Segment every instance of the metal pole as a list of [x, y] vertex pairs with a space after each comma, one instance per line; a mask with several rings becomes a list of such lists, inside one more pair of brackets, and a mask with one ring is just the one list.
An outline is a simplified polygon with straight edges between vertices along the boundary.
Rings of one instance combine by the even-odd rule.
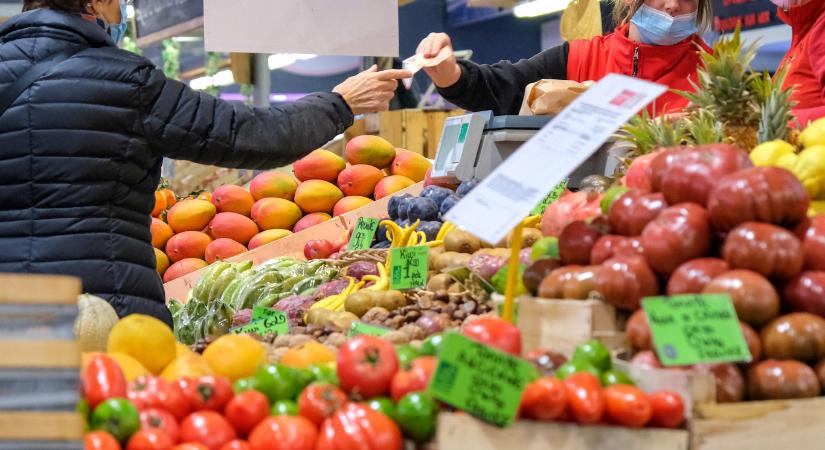
[[253, 103], [255, 107], [270, 107], [271, 75], [268, 64], [269, 55], [265, 54], [255, 54], [253, 66]]

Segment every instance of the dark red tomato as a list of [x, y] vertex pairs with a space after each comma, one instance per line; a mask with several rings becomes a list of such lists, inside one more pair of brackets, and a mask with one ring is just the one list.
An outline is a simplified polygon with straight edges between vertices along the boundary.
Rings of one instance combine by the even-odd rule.
[[774, 277], [786, 280], [796, 277], [802, 270], [804, 262], [799, 239], [791, 232], [778, 226], [766, 223], [752, 222], [746, 222], [736, 227], [727, 235], [722, 251], [723, 257], [732, 267], [752, 270], [770, 278]]
[[121, 450], [121, 447], [117, 440], [110, 434], [104, 431], [94, 431], [84, 435], [84, 450]]
[[626, 325], [626, 335], [628, 341], [634, 349], [643, 350], [649, 350], [653, 348], [652, 338], [648, 320], [646, 314], [643, 309], [639, 309], [632, 314], [629, 318]]
[[90, 360], [82, 372], [81, 377], [81, 383], [84, 396], [90, 408], [94, 408], [105, 400], [117, 397], [121, 398], [126, 397], [127, 389], [127, 382], [122, 370], [115, 360], [104, 354], [95, 354]]
[[140, 412], [141, 429], [157, 429], [162, 431], [170, 437], [173, 442], [177, 442], [179, 437], [179, 426], [177, 420], [172, 414], [165, 410], [157, 408], [149, 408]]
[[324, 383], [313, 383], [303, 390], [299, 397], [298, 402], [299, 411], [300, 415], [307, 418], [317, 426], [321, 425], [325, 419], [333, 414], [347, 403], [348, 399], [345, 393], [340, 389], [333, 385]]
[[152, 408], [159, 408], [170, 412], [179, 420], [183, 419], [190, 411], [189, 405], [186, 399], [180, 391], [162, 378], [151, 376], [143, 376], [138, 378], [130, 385], [128, 393], [128, 399], [140, 410]]
[[594, 423], [601, 421], [605, 411], [605, 400], [599, 380], [595, 375], [587, 372], [580, 372], [570, 376], [563, 381], [567, 394], [568, 402], [571, 413], [576, 422], [585, 424]]
[[675, 204], [685, 202], [692, 202], [703, 206], [707, 204], [709, 195], [712, 189], [718, 182], [721, 177], [753, 166], [749, 159], [747, 153], [734, 146], [723, 144], [710, 144], [691, 148], [678, 154], [665, 169], [661, 177], [657, 179], [660, 190], [669, 204]]
[[795, 310], [812, 313], [825, 318], [825, 271], [807, 271], [792, 280], [784, 287], [783, 294], [783, 299], [792, 306]]
[[669, 274], [686, 261], [707, 255], [710, 247], [710, 228], [707, 212], [700, 205], [693, 203], [683, 203], [668, 208], [663, 211], [643, 229], [641, 240], [648, 263], [658, 273]]
[[551, 421], [561, 417], [563, 413], [567, 410], [568, 403], [567, 392], [563, 382], [557, 378], [546, 376], [539, 379], [528, 384], [522, 396], [520, 407], [521, 416], [526, 418], [545, 421]]
[[811, 219], [803, 234], [800, 238], [802, 241], [802, 245], [805, 262], [805, 266], [807, 270], [825, 270], [825, 215], [820, 215]]
[[239, 439], [235, 439], [223, 445], [219, 450], [252, 450], [251, 445], [247, 441]]
[[519, 329], [511, 323], [499, 318], [493, 317], [483, 317], [479, 319], [462, 325], [461, 333], [469, 338], [481, 343], [511, 354], [518, 356], [521, 354], [521, 334]]
[[578, 266], [572, 265], [558, 268], [554, 270], [541, 281], [538, 290], [538, 295], [543, 298], [556, 299], [586, 299], [590, 293], [596, 290], [596, 281], [598, 272], [602, 266]]
[[694, 365], [695, 369], [701, 372], [709, 372], [714, 376], [716, 387], [716, 399], [717, 403], [727, 403], [740, 402], [744, 399], [745, 393], [745, 381], [742, 373], [737, 366], [731, 363], [724, 363], [720, 364], [710, 364]]
[[748, 365], [752, 365], [761, 360], [762, 352], [762, 346], [760, 337], [753, 328], [745, 322], [739, 321], [740, 327], [752, 358]]
[[314, 424], [302, 416], [277, 416], [267, 418], [252, 431], [249, 438], [249, 443], [253, 450], [313, 450], [316, 446], [316, 442], [318, 438], [318, 431]]
[[608, 219], [613, 232], [620, 235], [627, 236], [638, 236], [647, 224], [654, 219], [668, 206], [662, 193], [654, 193], [644, 194], [638, 191], [632, 190], [619, 197], [612, 205], [608, 215]]
[[647, 395], [642, 391], [634, 386], [617, 384], [607, 387], [604, 391], [605, 402], [606, 406], [605, 411], [607, 417], [610, 422], [619, 425], [632, 428], [639, 428], [644, 426], [651, 420], [652, 414], [651, 403]]
[[238, 437], [230, 422], [220, 414], [213, 411], [199, 411], [191, 414], [184, 419], [180, 426], [180, 440], [186, 442], [198, 442], [203, 444], [211, 450], [219, 450], [221, 446]]
[[426, 389], [437, 365], [437, 358], [430, 356], [423, 356], [413, 360], [409, 370], [397, 372], [392, 379], [391, 388], [391, 397], [396, 403], [409, 393], [422, 391]]
[[592, 249], [590, 259], [592, 264], [601, 264], [606, 260], [618, 256], [622, 256], [643, 255], [644, 251], [639, 238], [635, 237], [630, 237], [611, 235], [605, 235], [600, 238]]
[[597, 241], [605, 232], [592, 224], [579, 220], [568, 224], [563, 230], [558, 239], [559, 256], [562, 262], [566, 265], [576, 264], [577, 265], [584, 265], [589, 264], [591, 251]]
[[678, 147], [666, 148], [652, 154], [654, 156], [650, 162], [648, 168], [648, 176], [652, 192], [660, 192], [662, 184], [662, 180], [671, 166], [678, 164], [680, 159], [686, 157], [682, 154], [687, 154], [688, 148], [679, 145]]
[[631, 360], [631, 364], [641, 367], [657, 369], [661, 369], [665, 367], [661, 363], [656, 354], [653, 350], [645, 350], [637, 353]]
[[649, 395], [652, 415], [650, 424], [655, 427], [670, 428], [677, 428], [683, 424], [685, 417], [685, 407], [684, 402], [680, 394], [672, 391], [661, 391]]
[[[393, 421], [383, 414], [361, 404], [350, 403], [323, 422], [314, 450], [376, 449], [389, 450], [401, 450], [404, 442], [399, 428]], [[265, 450], [264, 448], [258, 449], [254, 450]]]
[[726, 271], [718, 275], [706, 285], [702, 292], [708, 294], [725, 294], [729, 296], [737, 313], [739, 319], [756, 327], [760, 327], [778, 315], [780, 308], [780, 300], [778, 294], [770, 281], [758, 273], [743, 269]]
[[337, 357], [337, 369], [340, 385], [344, 390], [352, 394], [357, 394], [364, 398], [370, 398], [385, 395], [389, 392], [392, 378], [398, 369], [398, 358], [394, 346], [387, 341], [376, 337], [361, 335], [352, 339], [340, 347]]
[[682, 294], [694, 294], [701, 293], [705, 286], [714, 278], [720, 274], [729, 270], [730, 266], [724, 260], [717, 258], [698, 258], [686, 262], [681, 265], [672, 273], [667, 285], [667, 295], [671, 296]]
[[246, 436], [264, 419], [268, 416], [270, 411], [267, 396], [255, 390], [250, 390], [235, 395], [226, 405], [224, 411], [224, 415], [236, 430], [240, 436]]
[[166, 433], [161, 430], [155, 429], [141, 429], [132, 435], [127, 444], [126, 450], [170, 450], [174, 444], [174, 442]]
[[211, 376], [202, 376], [194, 380], [190, 380], [186, 385], [184, 392], [193, 411], [200, 411], [204, 410], [221, 411], [233, 396], [233, 391], [232, 384], [226, 377]]
[[659, 290], [657, 278], [643, 256], [633, 255], [635, 256], [618, 256], [608, 260], [603, 263], [597, 277], [597, 291], [603, 295], [605, 301], [621, 309], [633, 311], [639, 308], [641, 299], [645, 297], [659, 295]]

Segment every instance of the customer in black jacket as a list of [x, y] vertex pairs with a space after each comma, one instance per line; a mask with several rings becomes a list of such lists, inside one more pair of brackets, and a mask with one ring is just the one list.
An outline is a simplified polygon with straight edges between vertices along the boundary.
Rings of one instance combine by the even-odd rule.
[[121, 316], [133, 313], [151, 314], [171, 324], [150, 240], [150, 217], [163, 156], [206, 164], [260, 170], [288, 164], [333, 138], [351, 125], [354, 114], [383, 109], [392, 97], [399, 78], [410, 76], [407, 71], [365, 72], [350, 78], [330, 93], [315, 93], [289, 105], [258, 109], [227, 103], [168, 78], [148, 60], [118, 48], [101, 24], [121, 24], [121, 4], [116, 0], [24, 0], [24, 13], [14, 17], [0, 27], [0, 95], [33, 65], [61, 51], [78, 51], [73, 57], [55, 65], [23, 92], [0, 117], [0, 272], [55, 273], [81, 277], [86, 291], [107, 298]]

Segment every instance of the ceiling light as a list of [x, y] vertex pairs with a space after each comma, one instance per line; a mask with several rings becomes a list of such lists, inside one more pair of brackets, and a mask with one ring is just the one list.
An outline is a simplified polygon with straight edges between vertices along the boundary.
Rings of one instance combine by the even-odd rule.
[[135, 18], [135, 9], [133, 5], [127, 5], [127, 9], [126, 7], [127, 13], [127, 19], [131, 19]]
[[203, 90], [211, 87], [228, 86], [234, 83], [234, 77], [231, 70], [223, 70], [212, 76], [205, 76], [193, 79], [189, 83], [191, 88], [197, 90]]
[[516, 17], [525, 18], [535, 17], [562, 11], [567, 7], [571, 0], [533, 0], [517, 4], [513, 9], [513, 12]]

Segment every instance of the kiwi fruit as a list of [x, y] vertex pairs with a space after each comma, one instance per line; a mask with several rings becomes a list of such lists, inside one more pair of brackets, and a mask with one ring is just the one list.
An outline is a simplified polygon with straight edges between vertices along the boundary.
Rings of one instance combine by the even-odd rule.
[[353, 322], [360, 320], [358, 316], [350, 312], [346, 311], [340, 311], [334, 313], [331, 317], [331, 323], [346, 333], [351, 327]]
[[372, 296], [372, 291], [362, 290], [349, 295], [345, 300], [345, 311], [352, 313], [358, 317], [363, 316], [370, 309], [376, 305], [377, 299]]
[[[541, 231], [535, 228], [524, 228], [522, 231], [522, 243], [521, 248], [526, 248], [531, 247], [540, 239], [544, 237]], [[506, 246], [512, 248], [513, 236], [512, 232], [508, 234]]]
[[323, 308], [317, 308], [313, 309], [310, 309], [307, 314], [306, 323], [314, 325], [322, 325], [330, 321], [335, 313], [329, 309]]
[[456, 282], [453, 279], [450, 275], [442, 273], [434, 276], [430, 279], [427, 285], [427, 290], [432, 292], [436, 292], [440, 290], [446, 290]]
[[454, 252], [471, 254], [477, 251], [481, 248], [482, 244], [480, 240], [471, 234], [459, 229], [453, 229], [444, 237], [444, 246], [447, 252]]

